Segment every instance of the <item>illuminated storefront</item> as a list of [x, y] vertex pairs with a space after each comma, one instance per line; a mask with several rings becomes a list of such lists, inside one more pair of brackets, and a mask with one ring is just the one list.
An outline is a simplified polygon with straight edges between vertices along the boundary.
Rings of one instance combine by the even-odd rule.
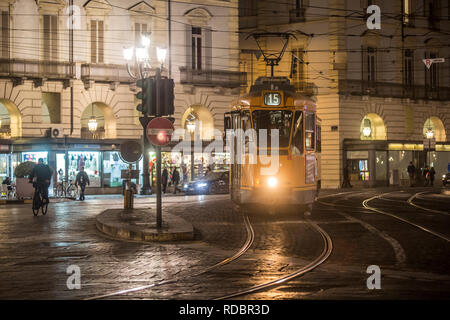
[[408, 164], [412, 161], [417, 169], [420, 170], [426, 165], [435, 169], [437, 178], [448, 172], [450, 163], [450, 144], [441, 143], [437, 142], [435, 151], [424, 151], [423, 147], [423, 143], [417, 142], [377, 141], [366, 141], [351, 139], [344, 139], [344, 162], [348, 167], [350, 180], [352, 185], [361, 186], [366, 186], [409, 185], [409, 177], [407, 171]]

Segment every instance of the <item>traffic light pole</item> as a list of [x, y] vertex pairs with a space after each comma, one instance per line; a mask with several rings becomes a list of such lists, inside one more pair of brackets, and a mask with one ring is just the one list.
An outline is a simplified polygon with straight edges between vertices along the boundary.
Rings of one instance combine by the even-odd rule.
[[[161, 165], [162, 161], [161, 156], [161, 146], [156, 146], [156, 162], [157, 160], [156, 169], [156, 173], [157, 195], [156, 208], [157, 224], [157, 228], [162, 228], [162, 197], [161, 174]], [[160, 87], [161, 81], [161, 68], [158, 67], [156, 70], [156, 117], [160, 117], [162, 112], [161, 107]]]
[[143, 126], [143, 184], [141, 192], [141, 195], [147, 195], [151, 194], [150, 182], [149, 171], [149, 142], [147, 141], [146, 134], [146, 125], [149, 121], [148, 116], [146, 113], [144, 116], [145, 119], [142, 124]]

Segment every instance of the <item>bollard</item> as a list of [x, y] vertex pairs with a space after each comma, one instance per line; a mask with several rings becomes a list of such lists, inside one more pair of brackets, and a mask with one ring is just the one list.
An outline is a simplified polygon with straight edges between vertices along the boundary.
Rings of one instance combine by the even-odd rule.
[[124, 193], [124, 209], [133, 209], [134, 203], [134, 196], [133, 191], [130, 187], [129, 189], [128, 182], [125, 190]]

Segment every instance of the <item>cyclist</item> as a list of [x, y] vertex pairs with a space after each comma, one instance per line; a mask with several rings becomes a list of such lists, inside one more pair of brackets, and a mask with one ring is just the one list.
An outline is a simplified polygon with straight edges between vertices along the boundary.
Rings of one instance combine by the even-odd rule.
[[76, 178], [75, 186], [78, 187], [79, 184], [81, 190], [80, 195], [80, 201], [84, 201], [85, 199], [85, 195], [84, 195], [86, 184], [89, 185], [90, 185], [90, 183], [89, 178], [87, 174], [84, 170], [84, 167], [81, 167], [81, 169], [77, 175]]
[[48, 165], [44, 164], [44, 162], [43, 158], [39, 158], [38, 163], [33, 169], [31, 175], [30, 173], [29, 179], [30, 183], [33, 182], [33, 178], [36, 178], [36, 185], [33, 186], [37, 189], [40, 185], [43, 198], [47, 204], [49, 203], [48, 192], [48, 188], [50, 184], [50, 180], [52, 176], [52, 172], [49, 167]]

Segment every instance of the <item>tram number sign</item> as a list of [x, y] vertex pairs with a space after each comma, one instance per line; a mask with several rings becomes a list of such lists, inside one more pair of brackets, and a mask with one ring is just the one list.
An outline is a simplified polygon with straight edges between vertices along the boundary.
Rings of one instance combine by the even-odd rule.
[[281, 103], [281, 94], [277, 92], [268, 92], [270, 93], [265, 93], [264, 97], [264, 101], [265, 105], [272, 106], [279, 106]]

